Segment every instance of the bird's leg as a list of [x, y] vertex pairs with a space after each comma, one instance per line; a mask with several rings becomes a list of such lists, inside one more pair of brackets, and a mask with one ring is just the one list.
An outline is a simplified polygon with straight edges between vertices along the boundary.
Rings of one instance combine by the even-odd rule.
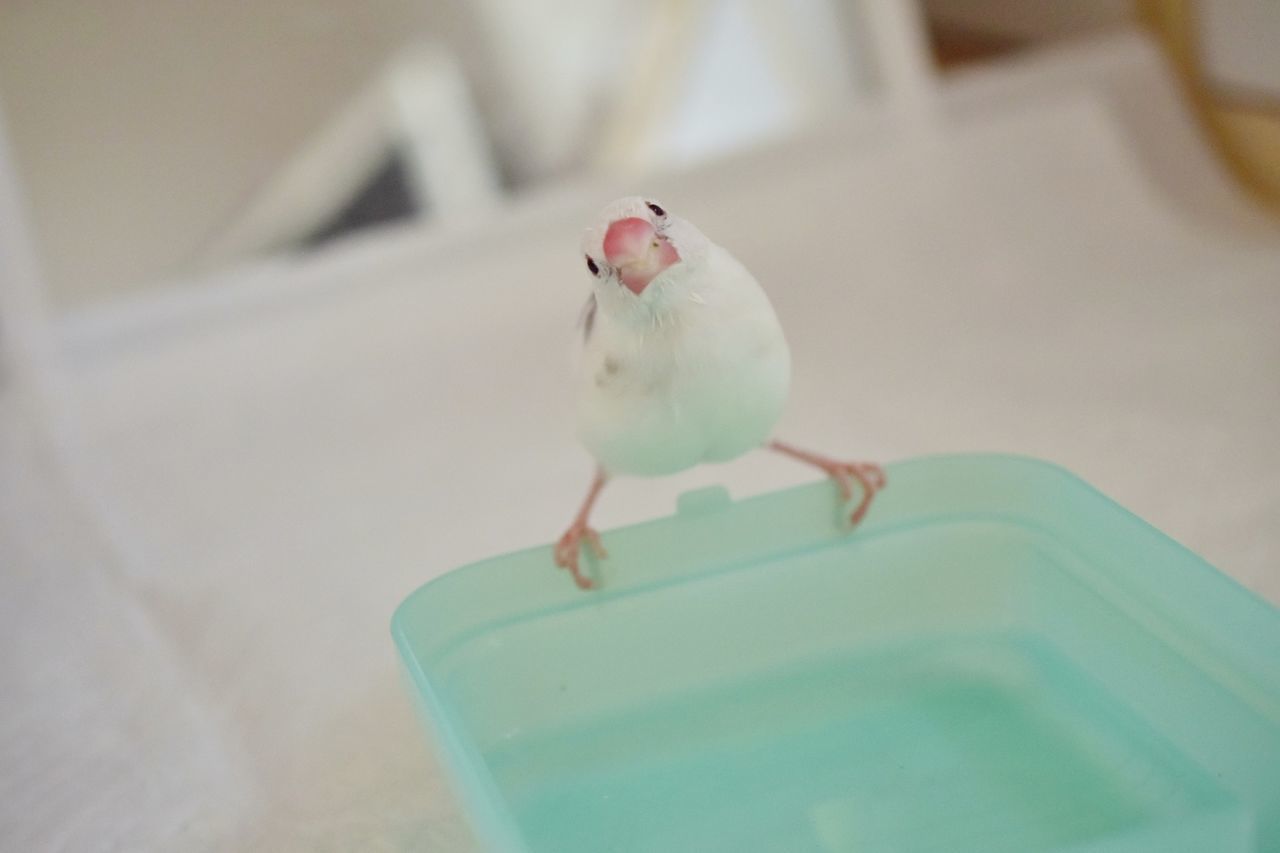
[[594, 587], [593, 582], [581, 573], [579, 565], [581, 543], [585, 540], [597, 558], [603, 559], [607, 554], [600, 541], [599, 534], [588, 525], [588, 518], [596, 501], [608, 478], [603, 470], [598, 467], [587, 495], [574, 520], [555, 546], [554, 555], [556, 564], [569, 571], [578, 587], [585, 590]]
[[824, 456], [796, 448], [775, 439], [767, 444], [767, 448], [820, 468], [834, 480], [840, 489], [845, 503], [853, 498], [851, 480], [855, 480], [861, 485], [861, 497], [851, 516], [851, 524], [855, 526], [863, 519], [876, 492], [886, 486], [886, 480], [883, 470], [873, 463], [850, 463], [837, 461]]

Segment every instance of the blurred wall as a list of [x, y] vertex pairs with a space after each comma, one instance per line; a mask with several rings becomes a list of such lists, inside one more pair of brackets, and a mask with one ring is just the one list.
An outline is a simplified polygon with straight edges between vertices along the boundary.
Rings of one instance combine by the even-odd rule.
[[4, 0], [0, 5], [0, 95], [53, 303], [63, 306], [175, 274], [247, 204], [253, 192], [294, 150], [380, 67], [399, 44], [416, 35], [433, 32], [432, 0], [257, 0], [251, 4], [216, 0], [118, 0], [92, 4], [79, 0]]

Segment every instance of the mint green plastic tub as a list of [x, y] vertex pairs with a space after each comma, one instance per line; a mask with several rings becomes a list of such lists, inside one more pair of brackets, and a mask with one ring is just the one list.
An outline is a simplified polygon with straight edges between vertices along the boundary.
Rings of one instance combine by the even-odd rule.
[[552, 563], [548, 546], [455, 570], [418, 590], [397, 610], [392, 629], [418, 698], [482, 841], [494, 850], [546, 853], [820, 851], [1073, 851], [1077, 853], [1225, 853], [1280, 850], [1280, 617], [1274, 609], [1071, 475], [1045, 463], [1010, 457], [964, 456], [915, 460], [890, 467], [889, 486], [855, 534], [840, 531], [832, 485], [821, 483], [732, 503], [720, 489], [683, 496], [675, 516], [604, 534], [611, 557], [597, 568], [604, 588], [583, 594]]

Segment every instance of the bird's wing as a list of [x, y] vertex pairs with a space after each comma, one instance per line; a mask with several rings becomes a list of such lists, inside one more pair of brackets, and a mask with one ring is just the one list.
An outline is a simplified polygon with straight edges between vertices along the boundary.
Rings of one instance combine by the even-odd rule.
[[585, 343], [590, 337], [594, 326], [597, 308], [597, 304], [595, 294], [591, 293], [580, 312], [578, 324], [583, 330], [583, 342]]

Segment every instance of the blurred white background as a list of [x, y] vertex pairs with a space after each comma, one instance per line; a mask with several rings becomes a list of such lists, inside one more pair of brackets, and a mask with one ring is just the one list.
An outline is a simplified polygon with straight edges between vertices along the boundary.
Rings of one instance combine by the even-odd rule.
[[0, 91], [53, 303], [67, 307], [239, 260], [245, 254], [286, 247], [319, 230], [375, 179], [394, 153], [409, 159], [396, 177], [408, 187], [388, 205], [393, 212], [453, 214], [510, 191], [588, 168], [678, 166], [796, 128], [852, 100], [867, 84], [859, 67], [853, 4], [817, 0], [637, 3], [574, 0], [521, 4], [489, 0], [379, 0], [365, 4], [276, 0], [256, 4], [121, 2], [108, 6], [58, 1], [6, 3], [0, 11]]
[[[704, 0], [647, 4], [558, 0], [521, 4], [492, 0], [378, 0], [364, 4], [278, 0], [252, 4], [126, 0], [106, 6], [61, 0], [17, 0], [0, 8], [0, 96], [52, 304], [79, 307], [119, 292], [184, 279], [268, 251], [299, 245], [339, 221], [362, 222], [400, 215], [435, 216], [465, 213], [503, 195], [575, 173], [671, 169], [797, 131], [872, 95], [878, 63], [866, 53], [867, 10], [851, 0]], [[1045, 6], [976, 0], [932, 0], [925, 7], [933, 22], [951, 31], [1007, 42], [1060, 38], [1103, 28], [1133, 17], [1125, 0], [1077, 0]]]

